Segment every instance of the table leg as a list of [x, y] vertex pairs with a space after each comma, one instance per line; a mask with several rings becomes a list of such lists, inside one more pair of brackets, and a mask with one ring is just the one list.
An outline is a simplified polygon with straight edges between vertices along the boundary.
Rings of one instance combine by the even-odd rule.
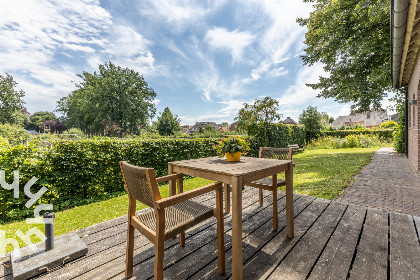
[[285, 173], [286, 189], [286, 221], [287, 235], [290, 239], [294, 237], [294, 214], [293, 187], [293, 162], [289, 162], [288, 169]]
[[278, 230], [278, 214], [277, 195], [277, 174], [274, 174], [272, 178], [273, 194], [273, 230], [276, 231]]
[[[177, 188], [178, 194], [183, 192], [183, 177], [181, 177], [177, 179]], [[182, 247], [186, 246], [185, 245], [185, 232], [181, 232], [179, 235], [179, 245]]]
[[230, 185], [225, 183], [224, 182], [224, 187], [225, 203], [225, 213], [230, 213]]
[[243, 266], [242, 243], [242, 178], [238, 177], [234, 177], [232, 188], [232, 278], [235, 280], [243, 279]]

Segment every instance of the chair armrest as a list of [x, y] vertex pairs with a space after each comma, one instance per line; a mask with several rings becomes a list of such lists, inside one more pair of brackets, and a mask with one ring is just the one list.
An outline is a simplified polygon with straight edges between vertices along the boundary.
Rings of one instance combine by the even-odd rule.
[[218, 189], [222, 189], [222, 184], [221, 182], [217, 182], [208, 185], [191, 190], [186, 192], [180, 193], [176, 195], [170, 197], [164, 198], [154, 202], [156, 207], [160, 209], [167, 208], [165, 207], [171, 206], [189, 199], [212, 191]]
[[182, 176], [182, 174], [180, 173], [176, 173], [178, 174], [173, 174], [160, 177], [156, 178], [157, 183], [160, 183], [175, 179], [181, 178]]

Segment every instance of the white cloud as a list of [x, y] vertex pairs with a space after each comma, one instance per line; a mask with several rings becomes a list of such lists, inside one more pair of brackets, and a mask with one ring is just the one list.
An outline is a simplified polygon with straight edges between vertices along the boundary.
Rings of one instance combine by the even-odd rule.
[[199, 25], [204, 22], [204, 18], [211, 13], [215, 12], [220, 7], [224, 4], [225, 0], [216, 0], [212, 1], [194, 0], [185, 1], [177, 0], [150, 0], [148, 1], [143, 1], [141, 5], [139, 5], [139, 11], [141, 15], [146, 16], [152, 20], [157, 21], [162, 24], [163, 23], [170, 26], [169, 31], [176, 32], [182, 32], [185, 28]]
[[228, 50], [231, 54], [234, 61], [240, 61], [242, 58], [244, 50], [247, 47], [252, 43], [255, 37], [248, 32], [239, 32], [238, 30], [230, 31], [224, 28], [217, 27], [207, 31], [204, 40], [213, 48], [217, 50]]
[[75, 76], [75, 69], [70, 65], [57, 62], [56, 56], [61, 54], [71, 58], [76, 53], [80, 56], [87, 53], [94, 53], [94, 48], [103, 44], [102, 33], [106, 32], [111, 23], [111, 16], [107, 11], [99, 6], [99, 1], [68, 0], [64, 1], [47, 1], [37, 0], [29, 1], [18, 0], [14, 1], [2, 1], [2, 7], [0, 11], [0, 59], [0, 72], [7, 72], [13, 75], [18, 83], [18, 87], [23, 89], [26, 93], [25, 99], [28, 110], [32, 112], [41, 107], [53, 110], [58, 97], [67, 94], [71, 86], [71, 81]]

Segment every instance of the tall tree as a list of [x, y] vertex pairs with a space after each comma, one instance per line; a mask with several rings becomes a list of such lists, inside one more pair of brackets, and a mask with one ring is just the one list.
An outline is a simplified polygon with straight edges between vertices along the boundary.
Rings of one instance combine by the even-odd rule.
[[309, 65], [319, 62], [325, 64], [324, 69], [329, 75], [325, 77], [320, 77], [319, 83], [306, 85], [310, 87], [321, 91], [318, 97], [333, 98], [340, 102], [354, 102], [357, 111], [364, 111], [381, 108], [381, 101], [388, 91], [392, 90], [391, 84], [390, 55], [390, 47], [389, 0], [342, 0], [338, 1], [324, 0], [305, 0], [303, 1], [313, 3], [314, 10], [307, 19], [298, 18], [297, 23], [308, 28], [305, 43], [307, 47], [302, 57], [304, 64]]
[[255, 100], [253, 104], [244, 103], [244, 107], [239, 110], [238, 116], [234, 119], [238, 121], [238, 127], [248, 130], [248, 133], [252, 134], [252, 132], [254, 125], [260, 125], [267, 126], [271, 123], [279, 120], [280, 118], [279, 113], [277, 115], [278, 101], [270, 97], [266, 97], [261, 100]]
[[299, 117], [299, 123], [304, 125], [307, 132], [308, 141], [309, 140], [313, 138], [320, 133], [320, 132], [322, 128], [322, 123], [321, 121], [322, 117], [321, 113], [319, 113], [316, 107], [309, 106], [306, 110], [305, 109]]
[[85, 131], [94, 132], [99, 132], [104, 130], [104, 123], [111, 122], [119, 126], [124, 133], [138, 132], [138, 129], [146, 125], [148, 120], [154, 116], [155, 112], [155, 107], [153, 102], [156, 95], [153, 89], [149, 87], [143, 76], [133, 70], [119, 67], [109, 62], [99, 66], [99, 72], [78, 74], [77, 76], [83, 80], [79, 83], [74, 83], [77, 89], [59, 101], [57, 111], [64, 113], [63, 120], [67, 126], [76, 127]]
[[178, 116], [173, 116], [173, 115], [168, 107], [166, 107], [162, 113], [158, 118], [157, 125], [157, 129], [160, 135], [169, 136], [169, 135], [173, 135], [181, 130], [180, 123], [180, 119], [179, 121]]
[[24, 128], [29, 129], [31, 129], [39, 131], [44, 121], [49, 120], [57, 120], [57, 118], [54, 113], [46, 111], [40, 111], [36, 112], [30, 116], [30, 123]]
[[15, 88], [17, 85], [12, 76], [7, 73], [5, 76], [0, 75], [0, 123], [5, 124], [3, 123], [18, 124], [22, 124], [24, 120], [22, 115], [22, 111], [24, 102], [22, 98], [23, 98], [25, 94], [23, 90], [18, 91]]

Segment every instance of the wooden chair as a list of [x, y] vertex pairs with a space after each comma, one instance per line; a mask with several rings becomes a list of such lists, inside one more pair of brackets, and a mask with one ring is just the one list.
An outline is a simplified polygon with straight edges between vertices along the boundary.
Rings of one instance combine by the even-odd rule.
[[[134, 229], [136, 229], [154, 244], [155, 248], [154, 279], [163, 279], [164, 242], [179, 235], [179, 240], [180, 246], [184, 246], [185, 242], [185, 231], [195, 225], [205, 220], [214, 216], [217, 220], [218, 258], [218, 270], [221, 275], [225, 270], [225, 259], [224, 236], [223, 203], [222, 183], [218, 182], [214, 183], [183, 193], [182, 192], [167, 198], [161, 198], [158, 183], [178, 179], [178, 186], [182, 179], [182, 174], [175, 174], [156, 178], [154, 169], [134, 166], [122, 161], [120, 165], [125, 183], [125, 188], [129, 196], [128, 226], [127, 235], [126, 260], [126, 278], [132, 277], [133, 271], [134, 237]], [[188, 199], [216, 190], [216, 208], [212, 208], [201, 204]], [[136, 215], [136, 200], [150, 207], [146, 211]]]
[[[273, 231], [278, 229], [277, 201], [277, 188], [286, 184], [284, 180], [276, 178], [267, 177], [257, 180], [247, 184], [248, 186], [259, 188], [259, 198], [260, 206], [263, 206], [263, 189], [266, 190], [272, 191], [273, 195]], [[259, 158], [269, 158], [283, 160], [292, 160], [293, 152], [293, 147], [284, 148], [260, 147], [259, 154]]]

